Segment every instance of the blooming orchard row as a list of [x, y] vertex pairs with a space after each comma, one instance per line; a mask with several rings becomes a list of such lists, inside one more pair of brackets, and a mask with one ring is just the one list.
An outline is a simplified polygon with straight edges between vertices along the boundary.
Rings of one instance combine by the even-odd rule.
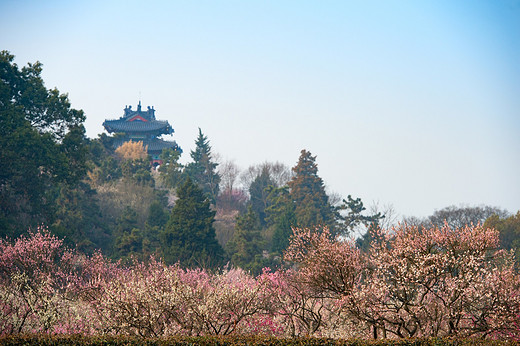
[[363, 337], [471, 336], [518, 339], [520, 335], [520, 276], [514, 271], [512, 254], [498, 249], [498, 235], [496, 230], [473, 226], [455, 230], [448, 227], [427, 229], [402, 225], [390, 231], [379, 230], [374, 235], [374, 241], [368, 253], [363, 253], [349, 241], [332, 239], [327, 229], [296, 229], [284, 258], [292, 265], [292, 269], [266, 270], [256, 278], [240, 269], [228, 269], [217, 272], [184, 269], [177, 266], [167, 266], [152, 257], [147, 263], [136, 262], [130, 265], [112, 262], [100, 254], [86, 256], [64, 247], [62, 242], [43, 228], [13, 242], [0, 241], [0, 335], [31, 332], [135, 335], [139, 336], [257, 334], [281, 336], [307, 335], [333, 337]]
[[300, 282], [313, 289], [315, 295], [335, 299], [339, 309], [348, 320], [358, 322], [364, 327], [370, 326], [374, 337], [469, 336], [508, 338], [518, 338], [520, 331], [520, 277], [514, 268], [514, 259], [511, 253], [498, 249], [498, 231], [480, 226], [469, 226], [458, 229], [447, 227], [427, 229], [403, 225], [391, 231], [376, 230], [374, 240], [368, 253], [362, 253], [350, 242], [338, 242], [330, 239], [326, 231], [321, 233], [297, 229], [286, 257], [299, 263]]

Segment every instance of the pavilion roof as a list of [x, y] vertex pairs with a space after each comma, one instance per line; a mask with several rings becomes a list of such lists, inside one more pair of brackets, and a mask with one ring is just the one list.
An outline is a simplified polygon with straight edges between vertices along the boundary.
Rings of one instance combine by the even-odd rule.
[[130, 120], [126, 118], [114, 120], [107, 120], [102, 124], [109, 133], [118, 132], [154, 132], [158, 131], [164, 134], [171, 134], [175, 131], [173, 129], [167, 121], [162, 121], [153, 119], [148, 121], [136, 120]]
[[175, 141], [165, 141], [161, 139], [156, 138], [149, 140], [145, 140], [143, 141], [143, 145], [148, 147], [147, 151], [150, 153], [151, 152], [159, 152], [167, 148], [177, 149], [180, 150], [180, 149]]
[[118, 119], [108, 120], [104, 121], [103, 125], [109, 133], [119, 132], [128, 133], [148, 133], [152, 132], [157, 135], [164, 134], [172, 134], [174, 130], [167, 121], [156, 120], [155, 115], [155, 110], [153, 107], [149, 107], [146, 111], [142, 110], [140, 100], [137, 109], [133, 111], [131, 106], [125, 106], [123, 116]]

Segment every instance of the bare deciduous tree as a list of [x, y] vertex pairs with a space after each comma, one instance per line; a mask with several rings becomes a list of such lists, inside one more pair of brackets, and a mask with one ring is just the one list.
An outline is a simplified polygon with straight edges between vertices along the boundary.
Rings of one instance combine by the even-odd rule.
[[506, 217], [510, 214], [505, 210], [495, 207], [484, 205], [471, 207], [466, 205], [456, 206], [452, 205], [436, 211], [428, 218], [429, 222], [434, 225], [439, 227], [443, 226], [445, 222], [452, 228], [460, 228], [468, 225], [482, 223], [488, 218], [493, 215], [497, 215], [500, 217]]
[[218, 170], [218, 174], [220, 175], [221, 179], [220, 185], [221, 191], [232, 191], [236, 186], [237, 181], [240, 174], [240, 169], [233, 160], [226, 160], [219, 165]]
[[249, 187], [254, 180], [261, 174], [263, 170], [266, 170], [269, 174], [270, 179], [275, 183], [275, 187], [280, 187], [286, 185], [292, 177], [293, 174], [289, 167], [282, 163], [278, 162], [264, 162], [264, 163], [248, 167], [242, 174], [240, 177], [240, 179], [245, 190], [249, 190]]

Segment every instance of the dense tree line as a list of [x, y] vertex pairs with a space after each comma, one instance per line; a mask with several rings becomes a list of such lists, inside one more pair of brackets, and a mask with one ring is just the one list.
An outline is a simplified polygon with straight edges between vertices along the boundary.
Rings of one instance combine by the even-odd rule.
[[[243, 188], [237, 187], [238, 168], [231, 164], [221, 166], [215, 159], [208, 137], [199, 129], [194, 148], [190, 153], [191, 161], [184, 165], [180, 163], [181, 152], [169, 148], [161, 154], [162, 164], [157, 171], [151, 169], [150, 160], [141, 142], [128, 142], [117, 148], [118, 136], [101, 135], [95, 139], [86, 138], [83, 123], [84, 113], [71, 108], [68, 98], [55, 89], [47, 90], [41, 77], [42, 65], [37, 63], [20, 68], [13, 62], [14, 57], [6, 52], [1, 52], [1, 116], [0, 236], [13, 238], [44, 224], [53, 233], [85, 253], [92, 253], [98, 248], [111, 258], [129, 261], [133, 258], [143, 260], [152, 255], [163, 258], [169, 265], [178, 262], [185, 266], [221, 266], [228, 263], [259, 273], [265, 265], [279, 265], [282, 252], [288, 244], [292, 226], [326, 225], [339, 231], [340, 210], [330, 203], [317, 169], [316, 158], [304, 149], [292, 171], [282, 164], [266, 163], [242, 173]], [[214, 220], [228, 217], [229, 222], [223, 226]]]
[[[265, 162], [242, 171], [232, 162], [218, 162], [207, 137], [200, 128], [188, 164], [181, 164], [181, 151], [166, 148], [160, 156], [162, 163], [157, 170], [151, 168], [149, 157], [141, 142], [128, 142], [117, 148], [118, 136], [101, 135], [94, 139], [86, 138], [83, 124], [85, 117], [82, 111], [72, 109], [67, 97], [55, 89], [47, 90], [41, 77], [42, 66], [39, 62], [19, 68], [10, 54], [4, 51], [0, 55], [0, 237], [15, 238], [40, 225], [46, 225], [51, 232], [83, 252], [92, 253], [99, 249], [107, 256], [125, 261], [149, 259], [152, 255], [168, 264], [178, 263], [186, 267], [221, 267], [227, 263], [259, 275], [264, 267], [278, 268], [283, 262], [283, 254], [290, 242], [294, 227], [310, 229], [328, 229], [331, 237], [348, 237], [361, 230], [364, 234], [357, 241], [358, 247], [367, 252], [381, 224], [388, 228], [389, 213], [367, 209], [362, 200], [351, 196], [342, 198], [329, 193], [318, 173], [317, 158], [304, 148], [292, 169], [280, 163]], [[407, 218], [407, 224], [443, 226], [446, 221], [452, 228], [459, 228], [471, 223], [485, 223], [500, 230], [501, 245], [505, 248], [520, 252], [518, 214], [513, 217], [503, 210], [486, 206], [476, 207], [451, 207], [439, 210], [426, 219]]]

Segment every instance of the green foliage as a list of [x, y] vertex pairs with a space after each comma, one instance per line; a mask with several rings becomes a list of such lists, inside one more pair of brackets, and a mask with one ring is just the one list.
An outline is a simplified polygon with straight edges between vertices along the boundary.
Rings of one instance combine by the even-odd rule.
[[110, 251], [110, 231], [102, 218], [101, 211], [97, 202], [95, 190], [85, 183], [81, 183], [75, 188], [62, 184], [55, 189], [56, 193], [53, 213], [54, 217], [49, 227], [50, 230], [59, 237], [64, 239], [67, 245], [74, 247], [85, 253], [92, 253], [98, 249], [105, 251]]
[[281, 254], [287, 247], [292, 231], [292, 227], [300, 227], [313, 228], [320, 225], [329, 226], [332, 236], [341, 235], [347, 235], [355, 228], [361, 225], [376, 228], [379, 221], [383, 216], [379, 213], [372, 215], [364, 215], [365, 208], [360, 198], [354, 199], [349, 195], [347, 200], [343, 200], [343, 204], [337, 207], [332, 206], [325, 191], [323, 181], [318, 175], [318, 168], [315, 162], [316, 157], [306, 150], [302, 150], [298, 163], [293, 169], [294, 175], [287, 186], [279, 188], [270, 187], [265, 190], [268, 194], [267, 198], [266, 221], [273, 231], [271, 251]]
[[147, 222], [147, 224], [153, 227], [155, 226], [159, 227], [163, 227], [167, 222], [169, 218], [169, 216], [167, 210], [163, 207], [159, 201], [155, 201], [150, 204]]
[[89, 159], [89, 170], [87, 174], [91, 184], [95, 187], [99, 186], [110, 181], [116, 180], [122, 177], [122, 172], [119, 163], [114, 154], [114, 150], [107, 144], [108, 142], [106, 134], [101, 134], [98, 139], [90, 140], [88, 144], [89, 152], [88, 161]]
[[287, 248], [292, 231], [292, 227], [304, 227], [313, 228], [319, 225], [323, 225], [328, 226], [333, 229], [335, 224], [334, 209], [330, 204], [325, 190], [323, 181], [318, 175], [318, 170], [316, 162], [315, 164], [316, 157], [306, 150], [302, 150], [297, 165], [291, 169], [295, 173], [287, 186], [276, 188], [272, 186], [264, 190], [267, 194], [267, 208], [265, 208], [267, 223], [273, 231], [271, 251], [281, 254]]
[[138, 227], [137, 215], [136, 211], [129, 207], [127, 207], [117, 220], [114, 231], [114, 258], [120, 258], [127, 259], [141, 251], [142, 245], [142, 234], [137, 227]]
[[271, 187], [267, 189], [268, 194], [268, 198], [267, 198], [269, 206], [266, 210], [268, 216], [267, 219], [269, 225], [274, 229], [271, 250], [279, 254], [282, 254], [289, 244], [289, 238], [292, 233], [292, 229], [297, 223], [294, 204], [291, 199], [288, 187], [275, 188], [271, 186]]
[[154, 186], [154, 181], [152, 178], [150, 171], [150, 160], [142, 159], [137, 159], [133, 160], [123, 160], [121, 164], [121, 169], [123, 177], [132, 181], [136, 183], [136, 184]]
[[147, 224], [141, 229], [138, 222], [138, 213], [130, 208], [127, 208], [117, 221], [114, 231], [114, 249], [112, 257], [115, 259], [120, 259], [126, 262], [130, 262], [134, 260], [147, 261], [152, 254], [156, 253], [159, 247], [158, 235], [160, 228], [157, 226], [151, 226]]
[[155, 183], [151, 175], [150, 158], [143, 149], [141, 142], [127, 142], [122, 146], [117, 149], [120, 151], [114, 151], [113, 142], [113, 138], [102, 134], [96, 139], [90, 141], [88, 146], [90, 154], [89, 157], [89, 168], [88, 177], [90, 182], [93, 187], [98, 187], [106, 183], [116, 181], [123, 178], [134, 184], [153, 187]]
[[483, 227], [488, 227], [497, 229], [499, 232], [500, 244], [502, 248], [509, 250], [513, 250], [515, 254], [515, 258], [518, 264], [520, 261], [520, 210], [516, 214], [508, 217], [501, 217], [497, 214], [493, 215], [486, 220]]
[[196, 148], [190, 154], [193, 160], [193, 161], [186, 166], [185, 171], [188, 176], [197, 184], [198, 184], [203, 191], [209, 198], [212, 203], [215, 203], [219, 190], [220, 177], [216, 170], [218, 163], [213, 162], [211, 147], [206, 136], [205, 137], [199, 127], [199, 135], [196, 141]]
[[148, 212], [148, 218], [145, 224], [144, 229], [144, 234], [145, 236], [143, 248], [144, 254], [147, 258], [151, 254], [159, 253], [161, 248], [161, 242], [159, 236], [169, 219], [169, 211], [163, 207], [162, 203], [158, 200], [151, 202]]
[[160, 158], [163, 162], [159, 168], [159, 172], [161, 173], [161, 180], [164, 185], [169, 188], [176, 188], [179, 184], [183, 182], [184, 178], [183, 169], [183, 165], [179, 161], [181, 154], [178, 150], [167, 148], [162, 151]]
[[89, 162], [88, 183], [97, 193], [93, 195], [92, 203], [99, 204], [102, 223], [108, 234], [103, 243], [103, 251], [116, 259], [128, 259], [132, 257], [140, 259], [146, 259], [160, 247], [158, 235], [168, 219], [168, 213], [161, 202], [166, 191], [155, 189], [155, 182], [151, 174], [149, 159], [123, 159], [115, 153], [113, 139], [103, 134], [96, 139], [89, 141], [89, 147], [90, 151]]
[[226, 246], [231, 258], [231, 265], [250, 271], [255, 275], [260, 274], [262, 267], [262, 253], [265, 246], [262, 238], [260, 222], [259, 221], [258, 216], [253, 210], [251, 206], [249, 206], [247, 211], [244, 215], [238, 216], [234, 234], [232, 239]]
[[52, 192], [53, 188], [61, 184], [75, 186], [82, 178], [86, 172], [85, 157], [86, 153], [83, 122], [85, 118], [82, 111], [71, 109], [67, 96], [61, 94], [55, 89], [49, 90], [45, 88], [41, 75], [42, 65], [38, 62], [19, 69], [14, 62], [14, 56], [3, 50], [0, 55], [0, 235], [16, 236], [26, 231], [28, 227], [44, 222], [48, 222], [54, 218]]
[[250, 200], [250, 204], [253, 210], [258, 216], [260, 224], [262, 227], [266, 226], [266, 210], [268, 203], [267, 198], [269, 194], [268, 189], [269, 186], [274, 186], [274, 182], [271, 178], [268, 171], [267, 167], [264, 167], [259, 175], [254, 179], [249, 188]]
[[100, 207], [103, 221], [111, 229], [115, 229], [115, 224], [118, 219], [124, 213], [126, 208], [129, 207], [136, 211], [138, 224], [136, 227], [140, 229], [144, 229], [146, 223], [149, 218], [150, 205], [156, 201], [161, 201], [164, 195], [164, 191], [159, 190], [147, 185], [140, 185], [129, 179], [121, 179], [109, 182], [97, 187], [97, 193], [95, 197]]
[[[347, 236], [358, 227], [362, 225], [369, 229], [373, 229], [377, 228], [380, 220], [385, 217], [380, 212], [372, 215], [365, 215], [362, 213], [366, 210], [360, 198], [353, 199], [350, 194], [346, 199], [344, 199], [342, 204], [336, 208], [336, 217], [337, 221], [336, 226], [336, 234]], [[365, 246], [368, 246], [370, 234], [370, 232], [366, 232], [365, 237]]]
[[288, 184], [290, 191], [290, 197], [293, 202], [295, 207], [294, 212], [299, 227], [308, 227], [312, 228], [318, 225], [322, 225], [333, 226], [334, 220], [334, 216], [333, 209], [329, 202], [328, 197], [325, 191], [323, 180], [318, 175], [318, 168], [315, 162], [316, 157], [306, 150], [302, 150], [297, 165], [292, 169], [295, 174]]
[[170, 217], [161, 235], [162, 252], [164, 256], [165, 262], [170, 264], [178, 262], [182, 265], [188, 267], [214, 267], [223, 264], [224, 254], [223, 250], [217, 241], [215, 231], [213, 225], [215, 213], [210, 207], [210, 201], [199, 187], [188, 177], [185, 182], [177, 190], [177, 200], [171, 212]]

